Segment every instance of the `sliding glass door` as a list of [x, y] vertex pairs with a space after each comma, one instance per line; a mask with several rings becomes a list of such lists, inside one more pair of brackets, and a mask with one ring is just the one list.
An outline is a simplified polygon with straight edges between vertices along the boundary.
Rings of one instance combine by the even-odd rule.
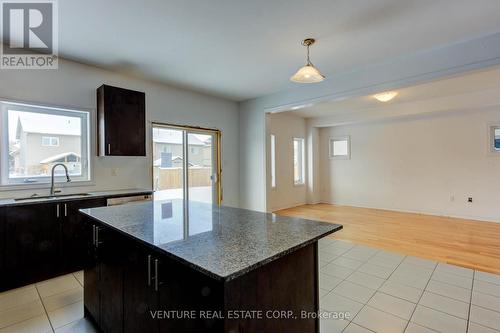
[[216, 130], [167, 125], [154, 123], [152, 128], [153, 156], [153, 186], [156, 198], [160, 199], [187, 199], [202, 202], [220, 204], [221, 198], [220, 187], [221, 183], [220, 174], [220, 132]]

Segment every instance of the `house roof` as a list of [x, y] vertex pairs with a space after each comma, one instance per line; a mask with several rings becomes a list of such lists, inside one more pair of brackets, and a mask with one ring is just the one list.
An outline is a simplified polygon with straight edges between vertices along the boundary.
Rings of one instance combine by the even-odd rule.
[[[165, 129], [159, 128], [153, 128], [153, 138], [154, 142], [161, 143], [177, 144], [182, 145], [183, 141], [182, 131]], [[195, 135], [189, 135], [189, 145], [204, 146], [206, 144]]]
[[40, 164], [45, 164], [53, 162], [65, 157], [73, 155], [78, 157], [82, 157], [78, 154], [74, 152], [64, 152], [66, 153], [62, 153], [55, 155], [49, 157], [40, 161]]
[[58, 135], [66, 135], [81, 136], [81, 122], [80, 118], [63, 116], [58, 116], [43, 114], [24, 112], [19, 114], [17, 130], [16, 136], [19, 137], [21, 130], [28, 133], [34, 133]]

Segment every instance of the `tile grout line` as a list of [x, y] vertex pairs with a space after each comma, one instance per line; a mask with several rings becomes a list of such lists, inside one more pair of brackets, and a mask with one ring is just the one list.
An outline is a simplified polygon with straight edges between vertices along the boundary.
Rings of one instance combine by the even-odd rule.
[[[426, 290], [426, 289], [432, 278], [432, 276], [436, 270], [439, 264], [439, 262], [436, 262], [436, 264], [433, 269], [428, 281], [427, 282], [416, 304], [414, 309], [411, 314], [409, 319], [403, 331], [404, 332], [406, 331], [411, 321], [418, 306]], [[422, 325], [422, 326], [427, 328], [427, 327]], [[431, 328], [429, 328], [432, 330], [435, 330]]]
[[[349, 327], [350, 324], [354, 322], [354, 320], [365, 307], [367, 307], [369, 302], [382, 286], [392, 275], [403, 262], [407, 256], [405, 255], [403, 259], [401, 261], [386, 279], [382, 285], [376, 289], [372, 296], [371, 296], [358, 312], [352, 319], [348, 325], [341, 331], [344, 332], [347, 327]], [[382, 250], [378, 250], [375, 254], [370, 257], [365, 263], [366, 263], [378, 253]], [[373, 332], [372, 330], [356, 323], [354, 323], [354, 324]], [[355, 272], [357, 272], [357, 270], [355, 270], [351, 275]], [[388, 312], [382, 311], [380, 311], [386, 313]], [[370, 275], [371, 274], [365, 273], [366, 274]], [[405, 328], [406, 330], [406, 325]]]
[[[334, 293], [333, 290], [338, 287], [343, 281], [351, 282], [346, 280], [349, 277], [356, 272], [357, 272], [357, 269], [353, 269], [349, 268], [338, 265], [336, 265], [343, 268], [350, 269], [353, 271], [344, 278], [340, 278], [336, 277], [337, 279], [341, 280], [337, 285], [324, 296], [320, 298], [320, 299], [327, 296], [328, 294], [332, 293], [339, 296], [344, 297], [350, 300], [361, 303], [357, 301], [345, 296]], [[336, 257], [336, 258], [329, 262], [329, 264], [333, 263], [333, 261], [344, 255], [346, 253], [355, 247], [356, 247], [356, 243], [355, 245]], [[377, 251], [365, 261], [361, 262], [364, 264], [367, 263], [370, 259], [378, 253], [381, 251], [377, 249]], [[357, 313], [349, 322], [346, 326], [342, 331], [343, 332], [352, 322], [357, 315]], [[364, 307], [364, 303], [363, 306], [359, 311], [361, 311]], [[372, 332], [374, 331], [369, 330]], [[350, 259], [353, 260], [355, 259]]]
[[469, 329], [470, 321], [470, 316], [472, 305], [472, 301], [474, 289], [474, 284], [476, 271], [474, 268], [473, 272], [473, 276], [471, 290], [470, 300], [468, 312], [466, 327], [466, 333], [468, 333]]
[[[466, 320], [465, 319], [442, 311], [419, 304], [425, 292], [427, 287], [432, 280], [432, 278], [437, 271], [439, 266], [439, 262], [434, 262], [436, 263], [424, 288], [424, 289], [417, 288], [403, 284], [403, 285], [417, 289], [422, 290], [422, 293], [419, 298], [412, 313], [405, 327], [405, 331], [407, 329], [410, 322], [418, 305], [462, 320], [466, 321], [467, 325], [466, 330], [468, 330], [469, 319]], [[387, 295], [403, 300], [408, 301], [408, 300], [395, 296], [386, 293], [380, 290], [384, 283], [388, 281], [389, 279], [394, 273], [401, 265], [408, 256], [404, 256], [400, 263], [396, 267], [393, 271], [385, 280], [381, 287], [376, 288], [374, 294], [353, 318], [349, 323], [342, 331], [343, 332], [345, 331], [358, 315], [365, 307], [373, 308], [372, 306], [368, 305], [368, 303], [373, 297], [375, 293], [380, 292]], [[438, 280], [433, 280], [439, 282], [462, 289], [466, 290], [470, 290], [471, 293], [469, 307], [469, 317], [472, 304], [472, 297], [473, 283], [475, 280], [475, 270], [473, 270], [472, 285], [471, 289], [465, 288], [464, 287], [445, 283]], [[340, 283], [327, 294], [332, 293], [335, 288], [344, 281], [350, 282], [356, 285], [370, 289], [370, 288], [348, 280], [347, 279], [355, 273], [359, 271], [359, 267], [349, 274], [349, 275], [342, 279]], [[367, 263], [377, 255], [377, 253], [384, 252], [384, 250], [379, 250], [363, 262], [363, 265]], [[466, 302], [431, 292], [432, 291], [426, 291], [428, 292], [442, 297], [449, 298], [456, 301], [468, 304]], [[450, 272], [443, 272], [454, 276], [466, 278], [466, 277], [459, 274], [455, 274]], [[406, 319], [392, 314], [385, 311], [378, 310], [380, 311], [394, 316], [403, 320], [407, 320]], [[377, 278], [381, 278], [380, 277], [367, 273], [363, 273]], [[354, 324], [364, 328], [370, 331], [373, 331], [356, 323]], [[350, 249], [338, 256], [337, 258], [342, 256], [350, 250]], [[352, 300], [361, 303], [346, 296], [342, 296]], [[338, 266], [340, 267], [350, 269], [349, 267]], [[436, 330], [429, 328], [432, 332]], [[329, 262], [332, 263], [336, 258]], [[424, 325], [421, 326], [428, 328]], [[329, 276], [331, 275], [324, 273]], [[345, 258], [352, 259], [347, 257]], [[379, 310], [375, 308], [373, 309]]]
[[37, 292], [38, 296], [43, 308], [49, 322], [49, 324], [51, 328], [52, 332], [55, 332], [55, 330], [52, 323], [47, 310], [41, 296], [37, 286], [36, 287], [36, 284], [34, 285]]

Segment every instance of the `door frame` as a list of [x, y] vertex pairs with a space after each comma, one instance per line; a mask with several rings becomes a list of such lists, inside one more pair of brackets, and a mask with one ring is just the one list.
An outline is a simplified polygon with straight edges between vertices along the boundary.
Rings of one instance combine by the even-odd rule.
[[[186, 131], [188, 133], [191, 131], [201, 133], [208, 133], [213, 135], [215, 140], [213, 146], [215, 149], [214, 156], [215, 164], [214, 172], [217, 176], [217, 180], [215, 186], [215, 200], [217, 205], [221, 205], [223, 200], [222, 181], [221, 137], [221, 130], [213, 128], [200, 127], [196, 126], [172, 124], [169, 123], [152, 121], [150, 125], [150, 133], [151, 137], [150, 141], [151, 157], [151, 177], [152, 187], [154, 190], [154, 152], [153, 129], [155, 127], [174, 129]], [[186, 154], [184, 158], [187, 163], [189, 160], [189, 156]], [[187, 149], [188, 142], [185, 142], [184, 146]], [[189, 189], [189, 184], [187, 186]]]

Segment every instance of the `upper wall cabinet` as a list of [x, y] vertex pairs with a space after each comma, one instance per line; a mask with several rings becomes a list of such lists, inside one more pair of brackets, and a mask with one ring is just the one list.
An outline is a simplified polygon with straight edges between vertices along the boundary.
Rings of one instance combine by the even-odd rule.
[[145, 93], [106, 85], [103, 85], [97, 89], [97, 108], [98, 130], [98, 156], [146, 156], [146, 135], [145, 108]]

